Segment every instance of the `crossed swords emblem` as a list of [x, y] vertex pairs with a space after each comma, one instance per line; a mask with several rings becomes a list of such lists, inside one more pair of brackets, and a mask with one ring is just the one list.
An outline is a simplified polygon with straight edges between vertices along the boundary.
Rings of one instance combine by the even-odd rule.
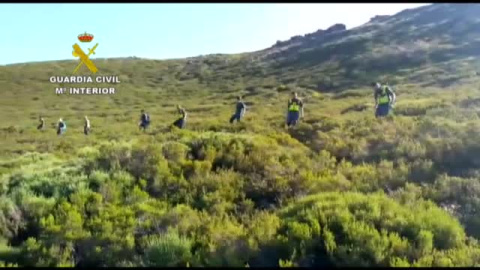
[[98, 70], [94, 63], [89, 59], [90, 54], [95, 54], [95, 49], [97, 48], [98, 44], [98, 43], [91, 49], [89, 49], [89, 51], [88, 55], [84, 53], [84, 52], [76, 42], [73, 46], [74, 51], [72, 52], [73, 56], [78, 57], [80, 58], [80, 62], [73, 72], [75, 74], [82, 65], [85, 64], [88, 69], [93, 73], [95, 74]]

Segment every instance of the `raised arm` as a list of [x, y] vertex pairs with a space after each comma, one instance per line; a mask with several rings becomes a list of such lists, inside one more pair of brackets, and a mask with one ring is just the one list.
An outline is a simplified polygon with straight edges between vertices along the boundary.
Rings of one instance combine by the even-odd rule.
[[180, 114], [182, 114], [182, 117], [185, 118], [187, 117], [187, 113], [185, 109], [184, 108], [180, 108], [179, 111]]
[[300, 117], [302, 117], [303, 119], [304, 113], [304, 105], [303, 101], [300, 101]]
[[396, 101], [396, 96], [394, 92], [395, 91], [392, 91], [389, 87], [390, 94], [392, 98], [391, 104], [394, 104]]
[[379, 93], [376, 89], [374, 92], [374, 95], [375, 107], [379, 106], [378, 105], [378, 101]]

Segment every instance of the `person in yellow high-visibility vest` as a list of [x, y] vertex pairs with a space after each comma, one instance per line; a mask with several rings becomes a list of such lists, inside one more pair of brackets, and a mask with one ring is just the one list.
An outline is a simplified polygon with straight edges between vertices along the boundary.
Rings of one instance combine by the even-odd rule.
[[303, 102], [299, 97], [298, 99], [298, 95], [295, 91], [293, 94], [292, 100], [291, 98], [288, 102], [287, 111], [287, 127], [294, 126], [295, 126], [300, 118], [303, 118], [304, 112], [304, 106]]
[[395, 102], [396, 98], [395, 94], [387, 84], [383, 86], [379, 83], [375, 83], [374, 95], [375, 99], [375, 108], [376, 110], [375, 115], [378, 119], [378, 117], [383, 117], [388, 115], [392, 106]]

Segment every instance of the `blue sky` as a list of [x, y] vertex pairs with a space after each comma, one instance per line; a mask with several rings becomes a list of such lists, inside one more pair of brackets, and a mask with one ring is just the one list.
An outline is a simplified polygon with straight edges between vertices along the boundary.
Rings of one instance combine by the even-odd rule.
[[[238, 53], [259, 50], [269, 47], [279, 40], [286, 40], [295, 35], [303, 35], [320, 29], [324, 29], [336, 23], [344, 23], [349, 29], [367, 22], [374, 15], [391, 15], [408, 8], [414, 8], [425, 4], [414, 4], [0, 4], [0, 33], [2, 37], [0, 45], [0, 65], [15, 63], [72, 59], [72, 45], [77, 42], [85, 51], [98, 42], [97, 57], [101, 58], [134, 56], [153, 59], [162, 59], [179, 58], [216, 53]], [[86, 31], [94, 35], [93, 44], [80, 44], [76, 36]]]

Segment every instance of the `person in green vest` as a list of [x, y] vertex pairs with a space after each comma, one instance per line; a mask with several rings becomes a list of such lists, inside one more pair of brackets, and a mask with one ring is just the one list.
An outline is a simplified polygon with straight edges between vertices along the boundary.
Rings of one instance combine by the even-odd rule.
[[287, 127], [295, 126], [300, 118], [303, 118], [304, 112], [304, 106], [303, 102], [299, 97], [298, 99], [298, 94], [294, 91], [292, 98], [288, 101], [287, 112]]
[[376, 109], [375, 116], [378, 118], [387, 116], [396, 100], [396, 96], [392, 89], [387, 85], [383, 85], [383, 87], [380, 83], [376, 82], [374, 87], [375, 109]]

